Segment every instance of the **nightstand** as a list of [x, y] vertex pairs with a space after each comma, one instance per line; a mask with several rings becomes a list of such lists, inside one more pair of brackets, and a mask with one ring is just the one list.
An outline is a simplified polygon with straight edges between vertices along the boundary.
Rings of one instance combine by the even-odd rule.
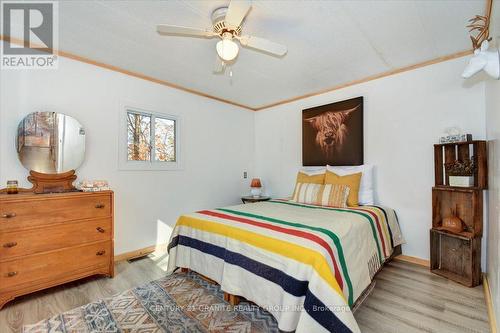
[[244, 204], [249, 203], [253, 203], [258, 202], [267, 201], [271, 199], [269, 196], [261, 196], [257, 197], [249, 196], [243, 196], [241, 199]]

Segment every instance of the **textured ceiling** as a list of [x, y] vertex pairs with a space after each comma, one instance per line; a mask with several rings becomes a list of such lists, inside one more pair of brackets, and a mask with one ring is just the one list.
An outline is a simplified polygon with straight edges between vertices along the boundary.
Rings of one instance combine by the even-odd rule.
[[215, 46], [217, 39], [206, 39], [160, 36], [156, 33], [155, 24], [163, 23], [204, 28], [210, 27], [210, 12], [219, 6], [224, 5], [229, 1], [61, 1], [59, 7], [59, 46], [61, 50], [94, 60], [129, 70], [251, 107], [257, 108], [289, 98], [314, 92], [381, 73], [470, 49], [471, 45], [465, 27], [468, 19], [474, 15], [483, 13], [486, 4], [484, 0], [458, 1], [446, 0], [414, 1], [253, 1], [253, 7], [243, 24], [243, 33], [267, 38], [288, 46], [288, 54], [281, 59], [243, 48], [232, 68], [233, 78], [212, 73], [216, 58]]

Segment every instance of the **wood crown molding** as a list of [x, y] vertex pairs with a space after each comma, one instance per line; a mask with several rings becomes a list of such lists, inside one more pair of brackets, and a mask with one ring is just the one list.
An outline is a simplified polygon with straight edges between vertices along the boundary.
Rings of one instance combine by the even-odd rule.
[[[473, 50], [467, 50], [440, 57], [404, 67], [391, 70], [328, 88], [302, 95], [286, 99], [258, 107], [253, 107], [215, 96], [159, 79], [112, 65], [97, 61], [81, 56], [60, 50], [58, 50], [56, 55], [60, 56], [117, 72], [134, 77], [169, 87], [199, 96], [211, 99], [252, 111], [260, 111], [288, 103], [334, 91], [371, 81], [424, 67], [473, 54]], [[24, 40], [13, 38], [9, 38], [8, 36], [0, 35], [0, 40], [20, 45], [24, 45]]]
[[449, 55], [433, 59], [404, 67], [395, 69], [377, 74], [336, 86], [318, 91], [294, 97], [270, 104], [255, 108], [254, 111], [259, 111], [273, 107], [289, 103], [303, 99], [327, 93], [363, 83], [394, 75], [428, 66], [439, 63], [473, 54], [473, 50], [465, 50]]
[[[224, 103], [246, 109], [251, 111], [255, 111], [255, 109], [239, 103], [208, 94], [189, 88], [185, 87], [163, 80], [159, 79], [143, 74], [135, 72], [116, 66], [97, 61], [65, 51], [57, 50], [56, 53], [59, 56], [85, 63], [106, 69], [144, 80], [162, 85], [179, 90], [199, 96], [215, 100]], [[19, 45], [24, 45], [24, 40], [13, 38], [9, 38], [8, 36], [0, 35], [0, 40]]]

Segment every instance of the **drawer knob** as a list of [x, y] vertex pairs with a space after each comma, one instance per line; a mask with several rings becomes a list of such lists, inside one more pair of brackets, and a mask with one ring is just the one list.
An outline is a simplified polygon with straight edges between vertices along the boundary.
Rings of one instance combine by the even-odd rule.
[[17, 242], [9, 242], [7, 243], [6, 243], [2, 246], [5, 248], [11, 248], [17, 246]]
[[0, 216], [3, 218], [12, 218], [16, 216], [16, 213], [10, 212], [8, 213], [4, 213]]
[[101, 256], [105, 254], [106, 252], [103, 250], [101, 250], [96, 253], [97, 256]]
[[7, 277], [13, 277], [17, 275], [19, 273], [15, 271], [11, 271], [13, 272], [8, 272], [7, 275]]
[[99, 227], [97, 227], [96, 230], [101, 233], [104, 233], [105, 231], [103, 228]]
[[104, 208], [106, 206], [104, 204], [100, 203], [99, 203], [95, 205], [95, 208], [100, 209]]

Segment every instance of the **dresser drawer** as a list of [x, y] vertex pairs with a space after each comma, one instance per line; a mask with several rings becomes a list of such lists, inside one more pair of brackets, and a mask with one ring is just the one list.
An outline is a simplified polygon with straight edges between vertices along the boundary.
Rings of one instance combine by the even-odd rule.
[[108, 241], [99, 243], [60, 250], [38, 255], [31, 256], [15, 260], [0, 262], [0, 292], [24, 287], [28, 284], [44, 283], [53, 279], [57, 279], [65, 276], [69, 276], [93, 267], [109, 267], [111, 258], [112, 248], [112, 242]]
[[61, 197], [56, 196], [50, 197], [42, 194], [29, 201], [17, 200], [4, 200], [0, 201], [0, 231], [6, 231], [14, 229], [25, 228], [59, 222], [81, 219], [108, 217], [112, 215], [111, 194], [82, 194], [78, 195]]
[[110, 240], [113, 238], [112, 231], [112, 223], [111, 218], [101, 218], [101, 219], [67, 222], [67, 223], [51, 225], [43, 228], [29, 229], [24, 231], [0, 232], [0, 261], [2, 261], [20, 256], [42, 252], [93, 242]]

